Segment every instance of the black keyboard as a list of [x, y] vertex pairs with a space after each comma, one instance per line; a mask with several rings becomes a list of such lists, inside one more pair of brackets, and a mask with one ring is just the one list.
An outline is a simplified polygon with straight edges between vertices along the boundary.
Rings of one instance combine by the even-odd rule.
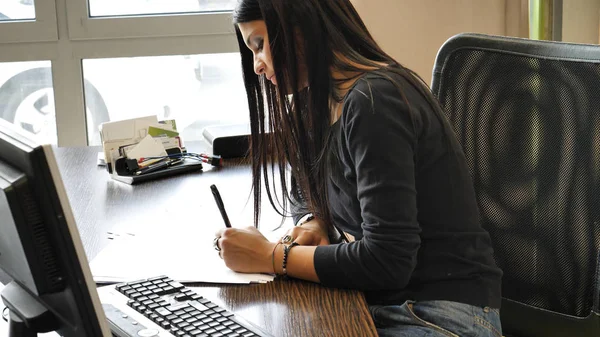
[[[164, 276], [117, 284], [114, 289], [128, 298], [125, 304], [155, 324], [150, 324], [141, 320], [139, 314], [135, 319], [112, 303], [103, 305], [107, 318], [111, 324], [111, 328], [116, 336], [166, 336], [170, 335], [180, 337], [243, 337], [266, 336], [270, 335], [238, 316], [230, 312], [198, 294], [191, 289]], [[156, 325], [161, 328], [157, 329]]]

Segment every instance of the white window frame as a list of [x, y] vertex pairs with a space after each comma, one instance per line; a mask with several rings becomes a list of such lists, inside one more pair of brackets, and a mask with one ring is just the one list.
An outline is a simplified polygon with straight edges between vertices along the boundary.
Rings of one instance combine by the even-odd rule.
[[195, 13], [154, 15], [95, 17], [89, 17], [89, 1], [77, 0], [67, 0], [68, 4], [69, 37], [73, 40], [90, 39], [106, 39], [119, 38], [171, 36], [193, 36], [211, 34], [233, 34], [232, 15], [228, 12], [204, 13]]
[[58, 146], [83, 146], [88, 145], [82, 66], [82, 59], [202, 54], [239, 52], [230, 12], [155, 15], [147, 16], [125, 16], [94, 18], [88, 17], [88, 0], [37, 0], [36, 5], [36, 15], [38, 19], [54, 15], [52, 27], [44, 26], [48, 31], [43, 39], [32, 29], [30, 35], [4, 37], [12, 34], [21, 22], [8, 22], [6, 26], [0, 25], [0, 61], [20, 61], [51, 60], [52, 70], [58, 137]]
[[0, 43], [31, 42], [37, 42], [58, 41], [56, 8], [54, 0], [35, 1], [34, 7], [36, 18], [29, 20], [0, 21]]

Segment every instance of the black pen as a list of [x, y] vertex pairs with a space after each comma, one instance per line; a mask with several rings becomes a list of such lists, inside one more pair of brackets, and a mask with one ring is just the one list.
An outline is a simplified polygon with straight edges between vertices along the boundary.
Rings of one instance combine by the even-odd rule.
[[214, 184], [210, 186], [212, 192], [218, 208], [224, 221], [225, 225], [227, 228], [231, 228], [231, 225], [229, 219], [225, 210], [224, 205], [219, 192], [216, 186]]
[[170, 160], [163, 160], [163, 161], [148, 165], [147, 167], [142, 168], [135, 172], [135, 175], [140, 175], [149, 173], [157, 171], [177, 164], [183, 161], [180, 159], [172, 159]]

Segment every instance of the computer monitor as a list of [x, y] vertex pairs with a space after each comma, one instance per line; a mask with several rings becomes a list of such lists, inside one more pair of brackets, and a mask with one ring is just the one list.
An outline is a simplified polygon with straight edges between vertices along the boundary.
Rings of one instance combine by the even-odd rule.
[[23, 337], [36, 336], [38, 332], [56, 331], [59, 335], [71, 337], [110, 337], [111, 335], [91, 274], [89, 266], [71, 210], [51, 146], [36, 144], [14, 126], [0, 118], [0, 268], [13, 280], [2, 291], [1, 298], [10, 311], [9, 337]]

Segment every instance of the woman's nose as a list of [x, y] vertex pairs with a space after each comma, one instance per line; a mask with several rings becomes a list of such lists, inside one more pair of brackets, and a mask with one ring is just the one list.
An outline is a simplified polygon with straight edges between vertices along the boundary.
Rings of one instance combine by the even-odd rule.
[[254, 68], [255, 72], [257, 75], [261, 75], [265, 70], [265, 66], [263, 62], [257, 59], [256, 61], [255, 59]]

